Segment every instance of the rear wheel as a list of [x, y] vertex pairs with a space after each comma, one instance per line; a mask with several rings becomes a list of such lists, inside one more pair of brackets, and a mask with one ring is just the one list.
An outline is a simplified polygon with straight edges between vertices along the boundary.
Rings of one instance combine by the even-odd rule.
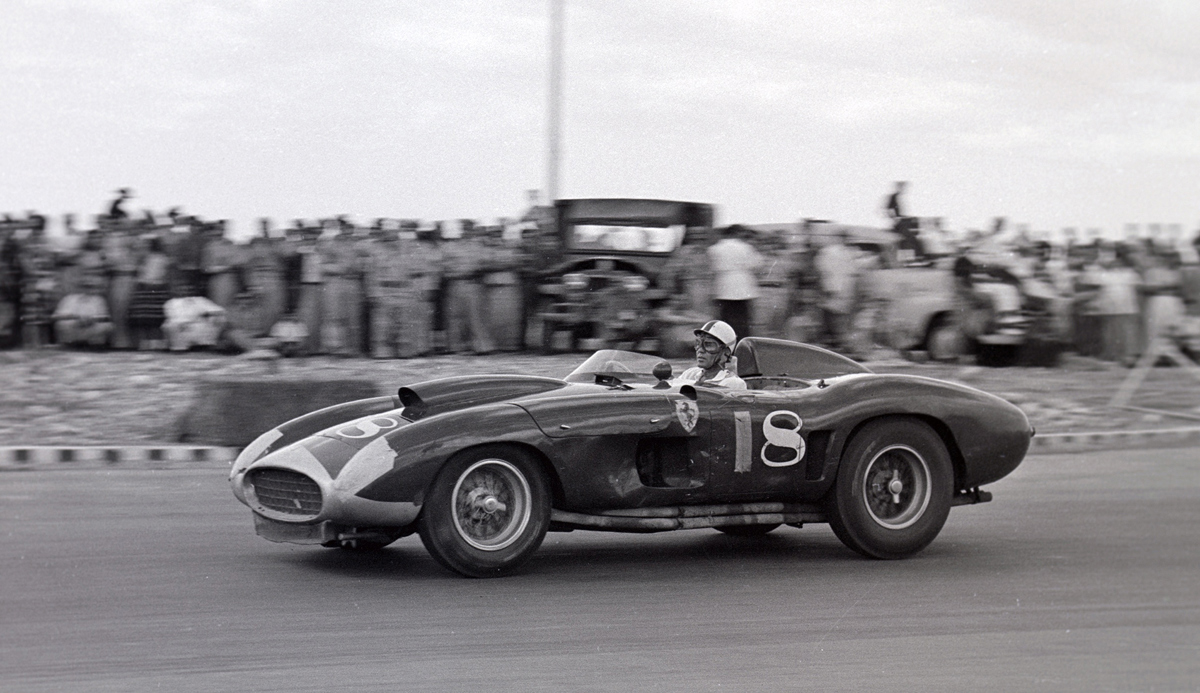
[[418, 531], [425, 547], [438, 562], [451, 570], [469, 577], [495, 577], [507, 574], [524, 563], [541, 544], [549, 525], [551, 500], [548, 483], [539, 465], [526, 453], [517, 448], [497, 445], [478, 448], [452, 458], [439, 473], [432, 485], [418, 524]]
[[844, 454], [828, 503], [829, 522], [835, 533], [846, 546], [868, 557], [887, 559], [903, 558], [919, 552], [937, 536], [947, 519], [953, 495], [953, 467], [948, 453], [940, 437], [927, 425], [917, 420], [897, 418], [870, 422], [853, 437]]

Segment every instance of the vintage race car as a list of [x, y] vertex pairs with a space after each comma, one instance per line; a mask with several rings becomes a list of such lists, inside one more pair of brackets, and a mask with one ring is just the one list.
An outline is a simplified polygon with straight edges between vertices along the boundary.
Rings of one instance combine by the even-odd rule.
[[260, 436], [239, 455], [229, 476], [235, 496], [252, 509], [257, 533], [269, 540], [355, 549], [377, 548], [416, 531], [433, 557], [452, 571], [475, 577], [503, 575], [525, 563], [549, 531], [593, 530], [640, 533], [708, 527], [739, 536], [764, 534], [782, 525], [828, 522], [847, 547], [872, 558], [903, 558], [924, 549], [940, 531], [952, 506], [990, 501], [991, 495], [979, 487], [1007, 476], [1025, 457], [1034, 431], [1020, 409], [999, 398], [965, 386], [917, 376], [875, 374], [855, 361], [817, 347], [775, 339], [745, 338], [736, 346], [737, 368], [749, 389], [733, 390], [671, 381], [671, 366], [656, 356], [617, 350], [599, 350], [564, 379], [530, 375], [459, 376], [400, 387], [397, 394], [336, 405], [292, 420]]

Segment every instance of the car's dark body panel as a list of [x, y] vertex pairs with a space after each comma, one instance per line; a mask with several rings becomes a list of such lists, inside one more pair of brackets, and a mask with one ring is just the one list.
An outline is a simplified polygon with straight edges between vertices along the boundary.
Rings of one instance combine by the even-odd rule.
[[488, 376], [458, 376], [429, 381], [400, 388], [397, 397], [398, 404], [404, 407], [406, 418], [415, 420], [473, 406], [477, 406], [555, 390], [564, 387], [565, 383], [558, 379], [536, 376], [508, 375]]
[[327, 407], [296, 418], [278, 426], [275, 430], [281, 433], [280, 437], [272, 442], [269, 447], [261, 451], [260, 455], [280, 449], [304, 439], [320, 431], [344, 422], [373, 414], [379, 414], [395, 410], [400, 404], [394, 396], [382, 396], [343, 403]]
[[286, 459], [289, 447], [303, 446], [329, 475], [326, 488], [348, 488], [357, 499], [384, 504], [405, 504], [420, 509], [439, 470], [458, 454], [478, 446], [501, 444], [522, 447], [540, 461], [550, 482], [555, 511], [596, 515], [638, 509], [753, 503], [817, 504], [831, 492], [844, 450], [858, 429], [881, 418], [899, 417], [928, 424], [941, 438], [954, 465], [954, 492], [965, 497], [1014, 470], [1029, 448], [1032, 431], [1023, 412], [1003, 400], [969, 387], [917, 376], [879, 375], [832, 352], [775, 340], [742, 340], [739, 370], [756, 389], [737, 391], [680, 384], [630, 384], [598, 374], [592, 383], [523, 375], [447, 378], [401, 387], [396, 397], [374, 398], [328, 408], [284, 424], [245, 451], [233, 470], [234, 483], [248, 468], [273, 466], [272, 459]]

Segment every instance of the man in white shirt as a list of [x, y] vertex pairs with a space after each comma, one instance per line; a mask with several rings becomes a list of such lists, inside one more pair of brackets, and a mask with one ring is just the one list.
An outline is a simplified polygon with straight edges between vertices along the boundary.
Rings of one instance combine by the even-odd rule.
[[675, 381], [680, 382], [690, 382], [698, 385], [723, 387], [728, 389], [743, 390], [747, 389], [746, 383], [736, 373], [736, 366], [733, 362], [733, 348], [737, 341], [736, 333], [730, 325], [720, 320], [714, 320], [693, 331], [696, 337], [695, 346], [697, 365], [684, 371]]
[[854, 311], [857, 271], [854, 253], [846, 244], [846, 233], [843, 229], [835, 237], [827, 239], [814, 261], [820, 282], [822, 296], [820, 304], [823, 312], [826, 335], [831, 347], [838, 349], [848, 348], [847, 339]]
[[763, 265], [763, 258], [755, 248], [740, 237], [746, 232], [743, 226], [733, 225], [724, 229], [724, 237], [707, 251], [712, 268], [714, 280], [713, 296], [718, 308], [721, 320], [729, 324], [737, 334], [748, 335], [750, 331], [750, 324], [753, 301], [760, 295], [755, 272]]

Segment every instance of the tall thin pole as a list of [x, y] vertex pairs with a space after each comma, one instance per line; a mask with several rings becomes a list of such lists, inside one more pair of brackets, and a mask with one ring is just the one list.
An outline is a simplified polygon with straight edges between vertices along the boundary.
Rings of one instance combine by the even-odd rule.
[[559, 170], [560, 160], [562, 77], [563, 45], [564, 0], [550, 0], [550, 52], [548, 122], [547, 204], [553, 204], [559, 193]]

